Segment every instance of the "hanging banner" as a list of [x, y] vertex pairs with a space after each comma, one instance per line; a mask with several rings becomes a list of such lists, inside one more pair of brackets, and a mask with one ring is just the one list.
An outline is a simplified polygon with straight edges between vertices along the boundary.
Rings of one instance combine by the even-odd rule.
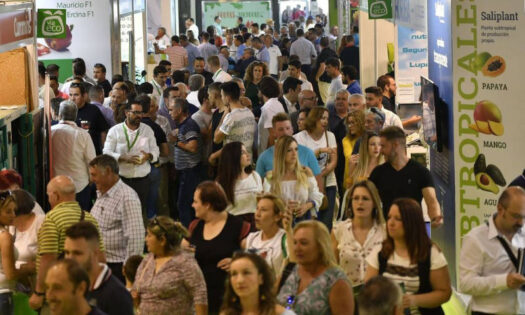
[[243, 17], [243, 23], [246, 25], [250, 25], [254, 23], [262, 24], [267, 22], [267, 20], [272, 18], [271, 1], [250, 1], [228, 2], [220, 2], [202, 1], [202, 7], [203, 13], [202, 17], [203, 29], [214, 24], [214, 20], [215, 16], [220, 16], [222, 20], [221, 25], [222, 27], [231, 28], [236, 27], [238, 17]]
[[368, 7], [369, 19], [391, 19], [393, 16], [391, 0], [368, 0]]
[[32, 11], [29, 9], [22, 9], [14, 12], [0, 13], [0, 45], [10, 43], [29, 38], [33, 37], [34, 33], [34, 24], [32, 20]]
[[65, 36], [57, 39], [53, 34], [47, 36], [42, 33], [49, 31], [41, 28], [45, 25], [40, 25], [39, 32], [44, 37], [37, 40], [38, 59], [44, 61], [45, 64], [54, 63], [60, 65], [60, 82], [67, 78], [63, 74], [70, 73], [72, 59], [79, 57], [85, 59], [88, 77], [91, 75], [94, 64], [99, 63], [104, 64], [107, 70], [106, 76], [110, 78], [112, 74], [111, 26], [110, 22], [112, 9], [110, 0], [89, 0], [85, 1], [67, 0], [40, 0], [36, 2], [37, 9], [48, 9], [47, 19], [47, 25], [52, 25], [57, 33], [62, 18], [57, 12], [65, 12], [64, 18]]
[[520, 175], [525, 167], [523, 160], [525, 126], [523, 122], [523, 102], [521, 98], [525, 65], [522, 60], [525, 49], [525, 17], [522, 0], [493, 1], [487, 0], [474, 0], [467, 3], [455, 0], [452, 7], [454, 48], [453, 57], [454, 77], [454, 120], [456, 180], [456, 226], [458, 233], [458, 240], [472, 229], [491, 217], [496, 211], [497, 201], [501, 193], [512, 180]]
[[66, 38], [66, 9], [38, 9], [37, 30], [37, 38]]
[[397, 0], [395, 6], [396, 13], [395, 16], [397, 48], [396, 55], [396, 76], [397, 90], [396, 99], [399, 104], [416, 103], [420, 101], [421, 86], [420, 77], [423, 76], [428, 77], [428, 44], [427, 27], [426, 0]]

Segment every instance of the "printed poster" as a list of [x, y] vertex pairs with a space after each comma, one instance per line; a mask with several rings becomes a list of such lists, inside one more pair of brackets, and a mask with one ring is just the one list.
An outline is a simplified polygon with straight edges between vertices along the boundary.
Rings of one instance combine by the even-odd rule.
[[523, 75], [525, 68], [523, 61], [523, 53], [525, 49], [525, 14], [522, 0], [491, 1], [487, 0], [477, 0], [468, 2], [454, 1], [452, 9], [453, 18], [454, 60], [454, 120], [456, 180], [456, 224], [458, 235], [458, 241], [473, 228], [487, 221], [496, 211], [497, 200], [506, 186], [523, 172], [525, 162], [523, 158], [525, 126], [523, 122], [524, 115], [522, 95], [523, 91]]

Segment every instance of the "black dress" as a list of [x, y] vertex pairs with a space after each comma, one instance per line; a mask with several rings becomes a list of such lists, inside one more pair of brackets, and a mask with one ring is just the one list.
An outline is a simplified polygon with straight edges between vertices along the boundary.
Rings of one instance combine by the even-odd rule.
[[210, 314], [218, 313], [221, 306], [225, 288], [225, 281], [227, 276], [227, 272], [217, 267], [218, 262], [225, 258], [231, 258], [234, 252], [240, 249], [240, 242], [243, 237], [243, 221], [241, 217], [236, 217], [228, 213], [227, 221], [221, 232], [214, 238], [210, 240], [205, 240], [203, 236], [204, 221], [200, 220], [195, 226], [191, 234], [190, 243], [195, 246], [195, 257], [203, 273], [207, 288], [208, 300], [208, 309]]

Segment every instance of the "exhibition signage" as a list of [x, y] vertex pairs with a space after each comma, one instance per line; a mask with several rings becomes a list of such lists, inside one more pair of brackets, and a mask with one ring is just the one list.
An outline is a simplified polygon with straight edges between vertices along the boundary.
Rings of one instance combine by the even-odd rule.
[[38, 9], [37, 38], [66, 38], [66, 9]]
[[32, 11], [28, 9], [25, 9], [14, 12], [0, 13], [0, 45], [10, 43], [24, 39], [33, 37], [34, 31], [34, 24], [32, 24]]
[[231, 28], [236, 27], [238, 17], [243, 17], [243, 23], [248, 26], [254, 23], [262, 24], [267, 22], [267, 20], [272, 18], [271, 1], [250, 1], [228, 2], [220, 2], [202, 1], [203, 19], [203, 25], [206, 27], [214, 24], [214, 20], [215, 16], [220, 16], [222, 20], [221, 25], [222, 27]]
[[391, 0], [368, 0], [368, 7], [369, 19], [389, 19], [393, 17], [392, 7]]
[[522, 0], [493, 1], [489, 0], [477, 0], [466, 2], [455, 0], [452, 7], [453, 42], [454, 121], [456, 180], [456, 222], [458, 246], [461, 238], [473, 228], [490, 219], [497, 209], [497, 201], [501, 193], [510, 182], [521, 174], [525, 166], [523, 162], [525, 126], [522, 121], [524, 116], [521, 96], [523, 92], [523, 74], [525, 66], [522, 60], [525, 49], [525, 17]]
[[396, 100], [399, 104], [419, 102], [421, 88], [420, 77], [423, 76], [428, 77], [428, 46], [426, 4], [426, 0], [400, 0], [396, 2], [396, 8], [395, 21], [397, 28], [396, 78], [397, 88]]
[[[44, 9], [39, 11], [39, 23], [38, 33], [42, 38], [38, 38], [37, 43], [38, 58], [46, 64], [53, 63], [60, 65], [60, 81], [66, 78], [71, 68], [71, 63], [74, 58], [80, 57], [85, 60], [89, 76], [94, 63], [103, 63], [107, 69], [107, 76], [111, 78], [112, 66], [111, 31], [111, 0], [89, 0], [85, 1], [69, 0], [40, 0], [36, 2], [37, 9]], [[57, 36], [62, 26], [64, 30], [60, 33], [61, 37]]]

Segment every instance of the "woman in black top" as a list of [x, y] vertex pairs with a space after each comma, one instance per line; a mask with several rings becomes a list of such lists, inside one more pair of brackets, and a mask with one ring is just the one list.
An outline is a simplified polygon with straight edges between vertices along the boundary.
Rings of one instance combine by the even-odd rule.
[[195, 248], [195, 257], [203, 273], [206, 282], [208, 297], [208, 306], [209, 314], [218, 314], [221, 306], [225, 288], [225, 281], [233, 253], [241, 248], [240, 245], [242, 240], [247, 236], [250, 226], [239, 217], [234, 217], [226, 212], [227, 202], [226, 196], [223, 189], [218, 183], [211, 181], [206, 181], [199, 184], [194, 194], [193, 206], [197, 219], [192, 222], [189, 227], [191, 235], [189, 239], [189, 244], [185, 242], [186, 246]]

